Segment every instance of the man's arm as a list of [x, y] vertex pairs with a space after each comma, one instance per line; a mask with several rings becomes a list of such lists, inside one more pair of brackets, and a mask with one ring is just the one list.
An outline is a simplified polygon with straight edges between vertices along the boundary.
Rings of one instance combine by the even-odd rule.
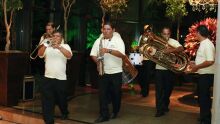
[[98, 61], [98, 60], [96, 56], [91, 56], [92, 59], [97, 65]]
[[123, 58], [126, 56], [117, 50], [115, 50], [104, 48], [102, 48], [101, 51], [103, 53], [108, 53], [115, 56], [123, 59]]
[[204, 61], [203, 63], [196, 65], [195, 64], [191, 65], [191, 72], [195, 72], [199, 70], [200, 69], [208, 67], [214, 64], [214, 61]]
[[71, 59], [72, 55], [73, 54], [69, 51], [70, 49], [71, 51], [70, 47], [69, 49], [68, 51], [68, 46], [67, 48], [65, 48], [59, 44], [54, 44], [56, 45], [52, 45], [52, 47], [57, 49], [61, 51], [60, 52], [68, 59]]
[[46, 47], [42, 44], [41, 46], [40, 44], [38, 51], [38, 55], [39, 57], [44, 56], [44, 53], [47, 47]]
[[60, 46], [62, 47], [58, 47], [58, 48], [63, 55], [68, 59], [71, 59], [72, 55], [72, 53], [64, 48], [65, 47]]
[[183, 46], [180, 46], [176, 48], [168, 48], [165, 50], [163, 51], [166, 53], [176, 53], [180, 52], [184, 50]]

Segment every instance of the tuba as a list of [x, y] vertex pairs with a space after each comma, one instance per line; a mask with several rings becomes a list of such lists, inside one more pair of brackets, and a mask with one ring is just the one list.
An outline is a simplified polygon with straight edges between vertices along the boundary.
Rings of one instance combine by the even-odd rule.
[[174, 48], [166, 42], [167, 41], [157, 36], [151, 32], [148, 32], [148, 33], [142, 36], [140, 43], [140, 47], [139, 51], [146, 57], [159, 65], [164, 67], [176, 73], [179, 73], [185, 71], [186, 67], [187, 68], [189, 60], [187, 54], [183, 53], [185, 52], [171, 53], [165, 53], [162, 51], [169, 47], [172, 48]]

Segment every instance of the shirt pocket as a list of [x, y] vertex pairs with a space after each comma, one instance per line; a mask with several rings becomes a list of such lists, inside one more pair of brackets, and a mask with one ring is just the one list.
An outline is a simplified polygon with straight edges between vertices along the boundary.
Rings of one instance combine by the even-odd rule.
[[117, 49], [117, 47], [115, 43], [113, 42], [112, 41], [109, 45], [109, 49]]

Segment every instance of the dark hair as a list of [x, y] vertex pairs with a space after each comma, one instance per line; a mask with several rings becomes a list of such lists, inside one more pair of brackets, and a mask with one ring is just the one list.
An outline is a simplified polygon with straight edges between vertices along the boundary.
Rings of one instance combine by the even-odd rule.
[[208, 29], [205, 25], [201, 25], [197, 27], [197, 32], [202, 36], [207, 38], [208, 37], [210, 33]]
[[48, 22], [46, 26], [52, 26], [50, 27], [55, 28], [55, 24], [52, 22]]
[[103, 25], [104, 27], [104, 25], [108, 25], [111, 26], [112, 29], [115, 29], [115, 24], [113, 22], [109, 21], [105, 21]]
[[53, 34], [58, 33], [60, 34], [63, 39], [63, 33], [60, 31], [54, 31]]
[[164, 26], [161, 31], [162, 33], [164, 29], [168, 29], [171, 33], [171, 28], [167, 26]]

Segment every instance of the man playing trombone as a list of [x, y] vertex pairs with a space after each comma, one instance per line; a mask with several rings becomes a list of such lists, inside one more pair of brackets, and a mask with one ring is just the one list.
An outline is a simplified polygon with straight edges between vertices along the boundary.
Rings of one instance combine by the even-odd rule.
[[67, 82], [66, 71], [66, 67], [67, 59], [71, 59], [72, 55], [71, 49], [68, 44], [64, 44], [62, 43], [63, 37], [62, 33], [57, 31], [52, 34], [52, 38], [50, 40], [46, 41], [42, 44], [40, 46], [38, 50], [38, 55], [40, 58], [44, 58], [45, 64], [45, 70], [44, 79], [41, 86], [42, 103], [43, 117], [46, 124], [54, 124], [54, 115], [55, 103], [57, 103], [61, 111], [62, 115], [62, 119], [66, 119], [68, 115], [67, 99], [66, 86]]
[[45, 28], [46, 32], [42, 35], [40, 39], [40, 44], [44, 39], [51, 38], [53, 33], [55, 30], [55, 26], [53, 22], [48, 22]]

